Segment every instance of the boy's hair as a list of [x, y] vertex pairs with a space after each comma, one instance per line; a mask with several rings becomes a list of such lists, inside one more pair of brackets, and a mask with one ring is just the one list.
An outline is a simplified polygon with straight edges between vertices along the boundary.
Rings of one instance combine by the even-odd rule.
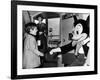
[[30, 22], [30, 23], [25, 24], [25, 32], [30, 33], [30, 29], [33, 29], [38, 26], [34, 23]]

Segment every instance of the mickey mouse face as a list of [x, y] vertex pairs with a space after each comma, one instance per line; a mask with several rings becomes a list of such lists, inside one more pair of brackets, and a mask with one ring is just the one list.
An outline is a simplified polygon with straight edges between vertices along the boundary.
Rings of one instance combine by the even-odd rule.
[[80, 35], [82, 33], [83, 29], [83, 28], [82, 24], [79, 23], [75, 26], [74, 31], [74, 35]]
[[72, 33], [69, 33], [69, 40], [76, 40], [80, 41], [84, 39], [88, 36], [89, 36], [89, 23], [88, 25], [89, 21], [88, 22], [89, 18], [89, 16], [86, 21], [82, 19], [77, 19], [77, 17], [75, 16], [73, 16], [74, 20], [74, 25], [73, 23], [74, 27], [72, 30]]
[[83, 33], [83, 27], [81, 23], [80, 23], [76, 24], [76, 25], [73, 30], [72, 33], [73, 31], [73, 35], [72, 40], [79, 40], [79, 41], [84, 39], [88, 36], [87, 35], [86, 33]]

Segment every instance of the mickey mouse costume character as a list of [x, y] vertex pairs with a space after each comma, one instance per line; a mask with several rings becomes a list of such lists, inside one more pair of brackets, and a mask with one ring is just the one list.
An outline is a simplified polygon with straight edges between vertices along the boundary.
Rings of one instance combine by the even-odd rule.
[[75, 52], [76, 60], [71, 63], [70, 66], [83, 66], [85, 62], [88, 52], [89, 48], [90, 47], [86, 45], [90, 42], [89, 35], [89, 16], [86, 21], [82, 19], [77, 20], [76, 16], [73, 16], [75, 22], [74, 23], [74, 27], [72, 31], [73, 32], [69, 34], [71, 42], [68, 44], [61, 47], [56, 48], [51, 50], [50, 52], [51, 56], [54, 52], [61, 52], [61, 54], [63, 54], [72, 50], [76, 51]]

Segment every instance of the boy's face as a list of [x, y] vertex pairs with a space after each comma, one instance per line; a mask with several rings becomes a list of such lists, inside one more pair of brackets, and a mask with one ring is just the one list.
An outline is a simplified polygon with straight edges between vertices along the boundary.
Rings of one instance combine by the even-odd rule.
[[34, 29], [30, 29], [31, 34], [36, 35], [38, 30], [37, 27], [32, 28]]

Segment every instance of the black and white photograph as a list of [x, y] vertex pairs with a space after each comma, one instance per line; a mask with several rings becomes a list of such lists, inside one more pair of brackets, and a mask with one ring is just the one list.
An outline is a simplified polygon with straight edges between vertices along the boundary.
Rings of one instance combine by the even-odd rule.
[[13, 55], [12, 62], [12, 68], [13, 66], [12, 73], [12, 78], [16, 78], [13, 76], [17, 75], [16, 79], [17, 78], [25, 78], [30, 77], [34, 78], [43, 77], [54, 77], [51, 75], [58, 76], [66, 76], [75, 75], [96, 74], [97, 72], [97, 62], [96, 58], [97, 56], [96, 45], [97, 47], [96, 38], [96, 31], [97, 27], [96, 20], [97, 15], [96, 12], [97, 9], [96, 6], [88, 5], [82, 5], [66, 4], [48, 3], [28, 2], [28, 3], [23, 1], [21, 2], [16, 1], [12, 1], [12, 16], [13, 14], [12, 21], [12, 26], [16, 26], [12, 28], [12, 38], [14, 50], [12, 50], [12, 57]]
[[[90, 39], [89, 30], [89, 26], [90, 14], [88, 13], [75, 13], [57, 12], [45, 12], [27, 11], [23, 11], [22, 15], [23, 17], [23, 65], [22, 65], [24, 70], [24, 68], [27, 69], [41, 68], [52, 67], [59, 67], [76, 66], [88, 66], [90, 65], [89, 61], [90, 63], [89, 54], [90, 56], [89, 49]], [[31, 31], [32, 29], [32, 33]]]

